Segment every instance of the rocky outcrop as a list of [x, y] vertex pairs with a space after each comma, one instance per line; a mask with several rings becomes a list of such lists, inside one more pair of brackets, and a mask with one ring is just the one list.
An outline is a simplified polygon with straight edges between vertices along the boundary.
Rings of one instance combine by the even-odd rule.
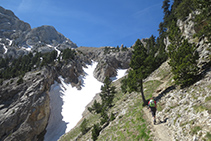
[[211, 71], [209, 70], [206, 74], [204, 78], [196, 83], [192, 86], [188, 88], [182, 89], [175, 89], [170, 91], [169, 93], [163, 94], [163, 97], [159, 100], [158, 105], [159, 109], [163, 109], [159, 111], [158, 110], [157, 117], [158, 117], [160, 121], [165, 121], [167, 118], [167, 122], [166, 126], [173, 136], [174, 140], [189, 141], [205, 140], [206, 137], [209, 132], [210, 134], [211, 128], [211, 114], [210, 102], [211, 96], [210, 92], [211, 90], [210, 86], [211, 84]]
[[199, 57], [198, 65], [202, 70], [207, 68], [210, 64], [211, 51], [210, 46], [211, 48], [211, 43], [207, 43], [207, 39], [205, 38], [201, 38], [203, 39], [200, 39], [197, 45], [197, 50], [199, 54], [200, 58]]
[[130, 62], [132, 55], [131, 49], [126, 51], [121, 51], [104, 55], [102, 54], [100, 54], [100, 58], [101, 57], [95, 70], [94, 73], [95, 78], [102, 82], [104, 81], [105, 77], [115, 77], [117, 74], [117, 69], [128, 69], [129, 67]]
[[196, 33], [194, 27], [195, 23], [193, 22], [193, 18], [194, 18], [192, 13], [190, 13], [188, 17], [184, 20], [180, 20], [180, 18], [177, 22], [177, 24], [180, 29], [182, 33], [182, 37], [183, 36], [187, 39], [188, 39], [190, 40], [188, 41], [193, 43], [193, 35]]
[[64, 82], [69, 83], [74, 87], [75, 85], [79, 90], [81, 87], [80, 76], [83, 75], [84, 75], [83, 69], [82, 66], [83, 66], [80, 61], [76, 60], [77, 61], [73, 61], [66, 65], [63, 65], [60, 70], [60, 72], [59, 72], [64, 79]]
[[179, 20], [178, 19], [177, 24], [181, 31], [183, 36], [191, 43], [195, 43], [200, 57], [199, 59], [198, 66], [203, 69], [209, 64], [211, 52], [210, 48], [211, 44], [211, 43], [208, 43], [208, 40], [202, 36], [202, 37], [198, 39], [197, 36], [195, 39], [194, 36], [195, 32], [196, 34], [195, 28], [195, 24], [193, 20], [194, 18], [193, 13], [190, 13], [186, 18], [185, 20]]
[[125, 50], [117, 50], [114, 48], [107, 47], [108, 52], [105, 52], [106, 47], [98, 48], [93, 48], [81, 47], [76, 50], [78, 50], [93, 60], [98, 62], [98, 64], [96, 68], [95, 67], [94, 76], [95, 78], [100, 81], [103, 82], [106, 77], [115, 77], [117, 74], [117, 69], [127, 69], [129, 68], [129, 64], [132, 56], [132, 50], [133, 49], [129, 48]]
[[0, 136], [0, 140], [14, 141], [15, 140], [32, 140], [30, 141], [42, 140], [47, 125], [50, 112], [49, 101], [50, 103], [48, 91], [56, 78], [56, 74], [52, 70], [52, 68], [45, 68], [40, 71], [32, 72], [27, 73], [23, 78], [16, 78], [4, 81], [0, 88], [0, 129], [1, 127]]

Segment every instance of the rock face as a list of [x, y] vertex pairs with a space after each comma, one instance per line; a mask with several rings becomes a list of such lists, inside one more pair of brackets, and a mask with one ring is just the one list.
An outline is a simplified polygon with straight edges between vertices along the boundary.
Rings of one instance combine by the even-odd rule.
[[51, 26], [45, 26], [47, 25], [39, 27], [33, 29], [29, 32], [26, 34], [25, 38], [22, 42], [22, 44], [26, 44], [35, 48], [42, 47], [46, 47], [57, 46], [61, 49], [64, 49], [70, 47], [74, 48], [78, 47], [67, 38], [62, 35], [61, 33], [57, 32], [55, 28]]
[[53, 47], [57, 47], [57, 49], [62, 50], [68, 48], [75, 48], [78, 46], [75, 44], [63, 35], [61, 33], [57, 32], [55, 28], [51, 26], [43, 26], [32, 29], [30, 25], [29, 24], [22, 21], [17, 17], [16, 17], [12, 11], [4, 9], [3, 7], [0, 7], [0, 38], [0, 56], [5, 57], [13, 57], [17, 58], [19, 56], [28, 54], [29, 51], [36, 51], [44, 53], [46, 52], [50, 52], [56, 48]]
[[17, 37], [18, 32], [20, 34], [24, 34], [24, 32], [29, 31], [31, 28], [29, 24], [24, 22], [18, 19], [20, 18], [16, 17], [12, 11], [4, 9], [3, 7], [0, 7], [0, 20], [1, 18], [0, 25], [0, 30], [1, 28], [0, 33], [1, 37], [3, 37], [11, 39], [16, 39]]
[[83, 53], [93, 60], [98, 62], [98, 64], [94, 72], [94, 77], [98, 80], [102, 82], [104, 81], [105, 77], [115, 77], [117, 74], [117, 69], [127, 69], [129, 68], [129, 64], [132, 56], [132, 50], [133, 49], [129, 48], [125, 50], [119, 50], [117, 51], [113, 49], [115, 48], [109, 48], [110, 51], [109, 51], [105, 53], [105, 49], [104, 47], [100, 48], [90, 48], [82, 47], [77, 49]]
[[42, 140], [43, 134], [47, 125], [50, 112], [49, 102], [50, 102], [48, 91], [55, 78], [54, 74], [50, 69], [45, 68], [40, 71], [27, 73], [23, 78], [23, 82], [21, 83], [19, 78], [15, 78], [4, 82], [0, 87], [0, 125], [1, 129], [0, 134], [0, 139], [9, 141], [16, 140]]
[[182, 32], [182, 34], [187, 40], [188, 38], [190, 42], [193, 42], [193, 36], [196, 32], [195, 33], [194, 26], [195, 24], [192, 19], [193, 19], [193, 15], [194, 14], [190, 13], [186, 20], [183, 21], [179, 19], [177, 22], [178, 27], [179, 27]]
[[115, 77], [117, 74], [117, 69], [127, 69], [129, 68], [129, 64], [132, 56], [132, 54], [131, 50], [127, 50], [129, 51], [121, 51], [117, 53], [112, 53], [104, 55], [102, 53], [98, 56], [100, 57], [99, 62], [94, 72], [94, 76], [100, 81], [103, 82], [106, 76], [107, 77]]

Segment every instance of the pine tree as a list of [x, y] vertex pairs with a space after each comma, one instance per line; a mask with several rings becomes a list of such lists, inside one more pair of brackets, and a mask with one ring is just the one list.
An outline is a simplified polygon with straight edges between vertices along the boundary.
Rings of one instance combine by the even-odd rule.
[[170, 6], [169, 2], [170, 4], [170, 0], [164, 0], [163, 2], [163, 6], [162, 4], [163, 11], [165, 15], [164, 14], [164, 19], [168, 17], [170, 14], [170, 9], [169, 11]]
[[112, 82], [109, 78], [110, 77], [106, 77], [104, 81], [103, 87], [102, 85], [101, 87], [101, 91], [100, 95], [102, 102], [102, 108], [105, 109], [106, 109], [112, 106], [113, 99], [114, 97], [115, 92], [116, 94], [115, 88], [116, 90], [116, 87], [111, 85], [111, 81]]
[[170, 1], [171, 0], [164, 0], [163, 3], [162, 10], [163, 8], [164, 18], [163, 19], [164, 21], [162, 26], [166, 28], [165, 30], [166, 30], [169, 24], [170, 20], [171, 11], [169, 10], [170, 8], [170, 3], [169, 5]]
[[123, 93], [127, 93], [127, 79], [125, 78], [126, 79], [122, 79], [121, 82], [121, 90]]
[[176, 24], [176, 21], [172, 21], [172, 23], [169, 30], [169, 39], [171, 43], [168, 47], [168, 55], [170, 59], [169, 66], [170, 64], [173, 73], [175, 82], [183, 87], [190, 85], [194, 82], [196, 77], [197, 77], [198, 73], [197, 61], [199, 57], [197, 52], [195, 46], [187, 42], [189, 41], [184, 39], [180, 30]]
[[189, 14], [190, 13], [194, 11], [195, 11], [195, 9], [194, 0], [183, 0], [178, 6], [176, 9], [176, 15], [177, 19], [185, 20], [186, 18]]
[[109, 122], [109, 118], [107, 112], [104, 110], [102, 110], [101, 115], [101, 120], [100, 124], [102, 125]]
[[95, 124], [94, 125], [92, 131], [92, 137], [93, 141], [96, 141], [98, 137], [101, 130], [99, 123]]
[[154, 56], [157, 50], [156, 51], [155, 44], [156, 46], [155, 36], [151, 35], [152, 36], [148, 39], [147, 39], [146, 43], [147, 42], [146, 46], [147, 48], [147, 54], [153, 56]]
[[128, 75], [128, 86], [130, 90], [130, 91], [134, 91], [141, 92], [143, 102], [146, 104], [146, 102], [143, 90], [143, 79], [147, 77], [148, 73], [147, 68], [148, 65], [146, 61], [145, 61], [148, 56], [147, 54], [147, 50], [144, 47], [140, 40], [139, 38], [136, 42], [134, 47], [133, 46], [133, 50], [134, 48], [132, 57], [130, 64], [131, 69]]
[[88, 130], [87, 123], [88, 122], [86, 118], [85, 118], [81, 124], [80, 127], [80, 129], [83, 135], [87, 133]]
[[99, 112], [100, 114], [102, 110], [102, 106], [98, 101], [97, 103], [96, 99], [91, 107], [88, 107], [89, 112], [93, 113], [91, 112], [93, 111], [98, 114]]
[[170, 56], [171, 60], [170, 59], [169, 65], [171, 66], [174, 77], [173, 77], [176, 83], [177, 84], [181, 85], [183, 87], [191, 85], [196, 80], [198, 73], [197, 61], [199, 57], [195, 47], [193, 44], [188, 43], [188, 40], [183, 40], [181, 46], [178, 46], [175, 50], [171, 52]]

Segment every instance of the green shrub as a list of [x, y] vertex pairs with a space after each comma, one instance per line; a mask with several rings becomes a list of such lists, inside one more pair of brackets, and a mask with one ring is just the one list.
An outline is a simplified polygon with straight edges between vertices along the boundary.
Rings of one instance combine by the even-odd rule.
[[4, 80], [0, 79], [0, 85], [3, 85], [3, 81]]
[[73, 50], [68, 48], [64, 50], [63, 49], [62, 57], [65, 61], [66, 60], [72, 59], [71, 60], [75, 58], [76, 53], [75, 50]]
[[191, 128], [191, 133], [192, 135], [197, 134], [197, 132], [201, 130], [201, 127], [199, 126], [193, 126], [195, 127]]
[[19, 85], [23, 83], [23, 78], [21, 76], [17, 82], [18, 86]]
[[110, 121], [113, 121], [115, 119], [115, 115], [116, 114], [112, 113], [111, 112]]
[[207, 96], [209, 97], [206, 97], [205, 102], [207, 102], [211, 100], [211, 96]]
[[206, 136], [208, 140], [209, 141], [211, 141], [211, 133], [208, 133], [208, 131]]
[[83, 135], [87, 133], [88, 129], [87, 126], [87, 122], [88, 122], [86, 118], [85, 118], [81, 124], [80, 127], [80, 129]]
[[101, 130], [99, 123], [95, 124], [94, 125], [92, 131], [92, 139], [95, 141], [96, 141], [98, 137]]

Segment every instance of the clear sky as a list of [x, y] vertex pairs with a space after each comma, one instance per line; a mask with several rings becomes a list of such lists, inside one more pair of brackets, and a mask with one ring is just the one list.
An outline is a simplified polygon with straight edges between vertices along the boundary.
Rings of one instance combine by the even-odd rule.
[[132, 46], [138, 38], [141, 39], [150, 37], [152, 34], [157, 37], [159, 24], [163, 18], [163, 13], [161, 8], [164, 0], [0, 0], [0, 5], [6, 9], [12, 10], [18, 18], [30, 24], [32, 28], [38, 27], [44, 25], [50, 25], [55, 27], [57, 31], [61, 33], [79, 46], [95, 47], [106, 46], [115, 46], [123, 44], [128, 47]]

